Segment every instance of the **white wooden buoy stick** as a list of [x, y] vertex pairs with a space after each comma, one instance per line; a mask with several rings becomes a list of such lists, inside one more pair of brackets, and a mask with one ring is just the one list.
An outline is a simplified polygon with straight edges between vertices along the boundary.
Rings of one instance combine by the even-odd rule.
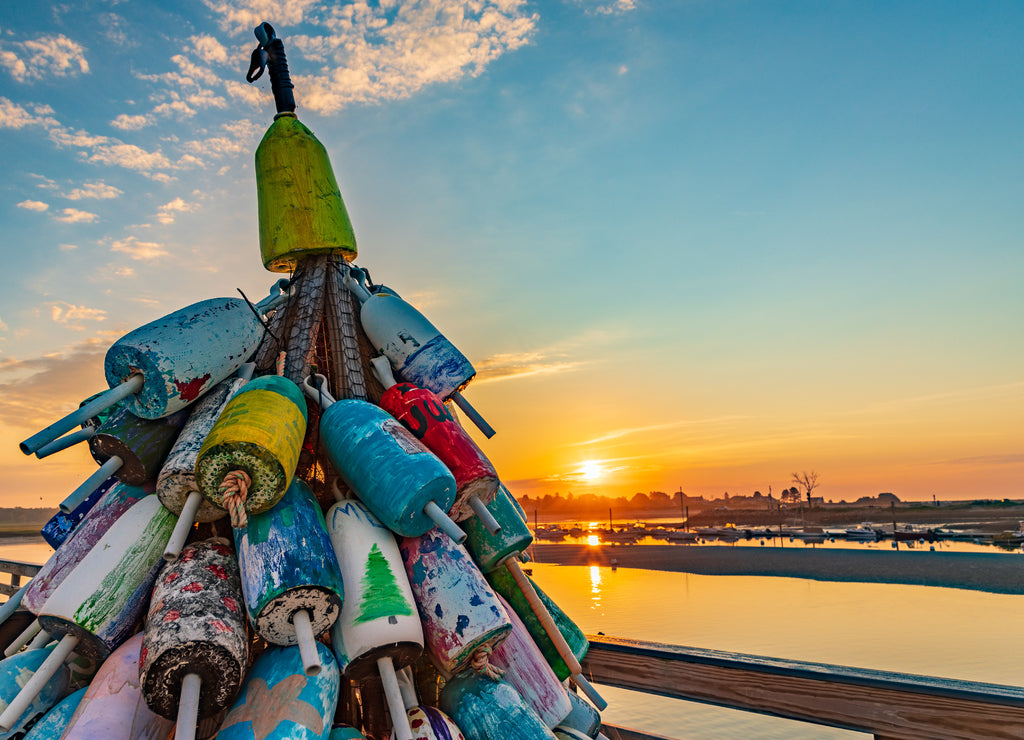
[[424, 513], [434, 522], [437, 527], [456, 543], [461, 544], [466, 540], [467, 536], [465, 532], [433, 501], [429, 501], [424, 507]]
[[32, 650], [44, 648], [53, 640], [52, 636], [45, 630], [40, 630], [40, 631], [27, 646], [25, 650]]
[[22, 587], [2, 605], [0, 605], [0, 626], [20, 607], [24, 595], [28, 588], [28, 583]]
[[406, 667], [396, 672], [398, 684], [405, 709], [408, 710], [418, 706], [418, 699], [415, 692], [415, 688], [410, 667]]
[[35, 454], [38, 459], [42, 459], [57, 452], [61, 451], [81, 442], [89, 439], [96, 433], [96, 427], [90, 426], [68, 434], [44, 446], [36, 451]]
[[5, 657], [9, 657], [20, 651], [22, 647], [26, 645], [42, 630], [38, 620], [33, 620], [23, 632], [5, 649], [4, 653]]
[[469, 505], [487, 531], [493, 535], [499, 534], [501, 530], [501, 526], [493, 516], [484, 503], [476, 495], [469, 497]]
[[177, 559], [186, 542], [189, 532], [193, 525], [196, 514], [203, 500], [202, 494], [198, 491], [192, 491], [187, 498], [183, 506], [164, 552], [163, 559], [168, 562], [172, 562]]
[[466, 415], [488, 439], [494, 436], [496, 432], [483, 418], [469, 402], [462, 396], [460, 392], [456, 391], [449, 396], [453, 400]]
[[378, 672], [381, 678], [386, 700], [391, 718], [395, 740], [413, 740], [412, 732], [410, 727], [402, 694], [391, 657], [386, 656], [377, 659]]
[[559, 655], [573, 675], [581, 673], [582, 667], [555, 623], [548, 610], [537, 594], [532, 584], [523, 572], [518, 561], [510, 557], [504, 564], [511, 575], [550, 639]]
[[14, 697], [0, 716], [0, 733], [7, 733], [13, 728], [21, 716], [29, 707], [50, 679], [61, 666], [63, 662], [73, 651], [80, 639], [76, 636], [69, 634], [64, 636], [58, 644], [24, 685], [20, 692]]
[[139, 372], [122, 383], [99, 395], [93, 400], [20, 443], [20, 449], [26, 455], [31, 454], [65, 434], [94, 416], [118, 403], [125, 398], [138, 392], [143, 387], [145, 380], [143, 375]]
[[570, 680], [583, 692], [599, 711], [603, 711], [607, 707], [607, 703], [588, 681], [583, 677], [582, 673], [570, 675]]
[[118, 455], [113, 455], [69, 495], [59, 506], [60, 510], [66, 514], [70, 514], [107, 479], [123, 466], [123, 460]]
[[303, 609], [295, 612], [292, 619], [298, 645], [306, 676], [316, 676], [321, 672], [322, 668], [308, 611]]
[[199, 675], [190, 673], [186, 675], [182, 681], [179, 697], [177, 720], [174, 738], [178, 740], [195, 740], [202, 680]]

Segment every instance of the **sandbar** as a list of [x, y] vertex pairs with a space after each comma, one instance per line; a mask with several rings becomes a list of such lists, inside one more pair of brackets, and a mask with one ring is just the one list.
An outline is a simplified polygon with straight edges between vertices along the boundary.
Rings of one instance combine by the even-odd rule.
[[787, 577], [827, 581], [903, 584], [955, 588], [1010, 594], [1024, 594], [1024, 554], [832, 549], [761, 547], [718, 547], [673, 545], [590, 546], [586, 545], [533, 543], [530, 554], [536, 562], [566, 565], [593, 565], [713, 575], [737, 575]]

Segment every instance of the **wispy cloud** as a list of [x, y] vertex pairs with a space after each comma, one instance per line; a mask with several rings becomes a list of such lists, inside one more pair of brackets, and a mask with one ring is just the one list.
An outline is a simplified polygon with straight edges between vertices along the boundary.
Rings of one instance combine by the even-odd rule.
[[60, 125], [52, 116], [53, 110], [49, 106], [37, 104], [26, 104], [28, 107], [13, 102], [6, 97], [0, 96], [0, 128], [17, 129], [36, 126], [47, 128]]
[[172, 224], [179, 213], [187, 213], [197, 211], [200, 205], [193, 203], [189, 203], [178, 197], [173, 200], [159, 207], [157, 217], [158, 222], [165, 225]]
[[54, 215], [54, 219], [62, 223], [72, 224], [81, 223], [93, 223], [100, 219], [97, 214], [73, 208], [65, 208], [60, 211], [60, 215]]
[[131, 259], [142, 261], [155, 260], [168, 254], [162, 245], [155, 242], [149, 242], [139, 241], [135, 236], [130, 236], [113, 242], [111, 246], [111, 251], [126, 253]]
[[106, 311], [65, 303], [59, 302], [50, 305], [50, 314], [53, 321], [58, 324], [79, 328], [83, 328], [83, 321], [103, 321], [107, 319]]
[[17, 203], [17, 207], [28, 210], [42, 212], [49, 209], [49, 204], [40, 201], [30, 200], [27, 200]]
[[[412, 0], [408, 2], [356, 3], [339, 4], [322, 0], [288, 0], [282, 3], [269, 0], [203, 0], [214, 13], [222, 30], [235, 35], [245, 33], [269, 17], [281, 28], [295, 28], [302, 25], [314, 31], [290, 36], [286, 40], [288, 50], [322, 66], [315, 74], [292, 75], [300, 91], [302, 107], [322, 113], [334, 112], [348, 104], [403, 99], [427, 86], [479, 75], [493, 60], [528, 43], [540, 17], [522, 0]], [[242, 94], [237, 83], [225, 87], [231, 96]]]
[[124, 193], [119, 189], [101, 182], [88, 182], [79, 187], [73, 189], [63, 196], [69, 200], [94, 199], [113, 199], [118, 197]]
[[729, 423], [749, 418], [744, 416], [723, 416], [706, 419], [692, 420], [682, 420], [658, 424], [616, 429], [605, 433], [597, 437], [575, 443], [571, 446], [581, 446], [592, 445], [623, 438], [629, 436], [680, 428], [712, 425], [724, 423]]
[[151, 124], [153, 120], [149, 115], [139, 115], [121, 114], [111, 121], [111, 125], [122, 130], [129, 131], [139, 130]]
[[987, 455], [975, 456], [958, 458], [934, 461], [928, 465], [945, 466], [964, 466], [968, 467], [979, 466], [1006, 465], [1017, 465], [1024, 464], [1024, 453], [1007, 453], [1009, 454]]
[[599, 2], [593, 2], [593, 0], [577, 0], [577, 4], [583, 6], [587, 14], [598, 15], [617, 15], [627, 13], [637, 8], [637, 0], [613, 0], [609, 2], [603, 0]]
[[494, 355], [476, 364], [477, 374], [476, 385], [498, 381], [574, 370], [586, 363], [549, 356], [542, 352], [529, 352], [525, 353], [504, 353]]
[[5, 49], [0, 50], [0, 64], [17, 82], [28, 82], [49, 77], [65, 77], [88, 73], [89, 67], [83, 46], [61, 34], [41, 36], [33, 40], [8, 42]]
[[107, 338], [94, 337], [70, 348], [66, 353], [47, 355], [23, 360], [9, 359], [0, 361], [0, 421], [9, 427], [37, 429], [76, 408], [81, 399], [104, 388], [106, 384], [90, 388], [90, 384], [102, 383], [103, 358], [109, 343]]

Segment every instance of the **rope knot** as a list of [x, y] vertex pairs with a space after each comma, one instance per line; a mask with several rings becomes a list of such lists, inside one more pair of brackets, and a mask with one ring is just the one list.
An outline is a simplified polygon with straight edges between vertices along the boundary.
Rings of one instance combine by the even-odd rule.
[[219, 491], [223, 497], [224, 508], [228, 511], [233, 528], [247, 527], [247, 516], [245, 504], [249, 488], [252, 482], [250, 476], [243, 470], [235, 470], [226, 474], [219, 487]]
[[489, 657], [492, 652], [492, 647], [485, 645], [475, 651], [471, 660], [471, 667], [479, 674], [497, 681], [501, 679], [505, 672], [497, 666], [490, 663]]

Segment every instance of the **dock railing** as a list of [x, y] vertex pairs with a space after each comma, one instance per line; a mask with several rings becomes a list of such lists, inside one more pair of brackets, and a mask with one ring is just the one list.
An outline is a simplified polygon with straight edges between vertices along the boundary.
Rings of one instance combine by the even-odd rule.
[[[984, 738], [1024, 738], [1024, 688], [774, 658], [589, 635], [591, 646], [583, 663], [585, 673], [594, 683], [873, 734], [877, 740], [980, 740]], [[664, 740], [659, 736], [608, 727], [610, 740]]]
[[[872, 734], [878, 740], [967, 740], [1024, 738], [1024, 688], [774, 658], [600, 636], [588, 636], [591, 644], [583, 664], [585, 674], [595, 683], [647, 693]], [[0, 582], [0, 595], [6, 600], [15, 594], [42, 566], [16, 561], [0, 559], [0, 574], [8, 574], [7, 582]], [[664, 736], [608, 725], [603, 730], [610, 740], [672, 740]]]
[[0, 599], [0, 603], [4, 603], [9, 598], [17, 593], [24, 584], [23, 578], [30, 579], [41, 569], [40, 565], [11, 560], [0, 560], [0, 574], [6, 574], [7, 578], [0, 578]]

